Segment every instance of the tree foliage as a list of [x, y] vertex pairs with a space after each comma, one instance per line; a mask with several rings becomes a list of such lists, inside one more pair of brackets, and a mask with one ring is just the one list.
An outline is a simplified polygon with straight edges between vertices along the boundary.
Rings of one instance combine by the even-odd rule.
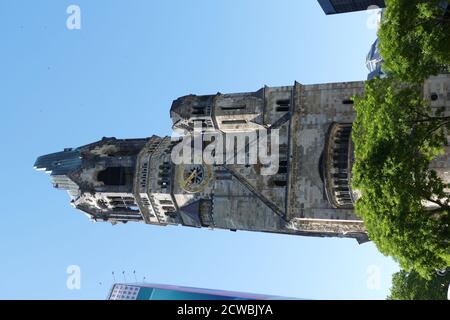
[[387, 0], [387, 6], [379, 32], [380, 46], [380, 51], [384, 61], [383, 67], [388, 73], [396, 75], [399, 79], [412, 83], [418, 83], [423, 81], [431, 75], [437, 74], [450, 65], [450, 10], [446, 10], [448, 1], [444, 0]]
[[450, 272], [448, 272], [444, 275], [439, 275], [436, 273], [428, 280], [421, 277], [421, 275], [414, 271], [408, 272], [403, 270], [393, 275], [391, 293], [388, 299], [393, 300], [446, 300], [447, 298], [448, 289], [450, 282]]
[[[450, 203], [445, 192], [446, 185], [430, 167], [430, 161], [443, 152], [450, 120], [437, 111], [431, 116], [432, 110], [421, 97], [419, 88], [402, 85], [392, 78], [371, 80], [366, 83], [365, 97], [355, 98], [357, 117], [354, 123], [352, 136], [355, 147], [355, 161], [352, 171], [352, 180], [353, 188], [361, 191], [361, 197], [356, 204], [356, 211], [363, 219], [370, 237], [376, 244], [382, 253], [393, 256], [405, 270], [415, 270], [425, 277], [429, 277], [436, 269], [443, 269], [450, 265], [449, 226]], [[426, 207], [424, 200], [434, 204], [432, 209]]]

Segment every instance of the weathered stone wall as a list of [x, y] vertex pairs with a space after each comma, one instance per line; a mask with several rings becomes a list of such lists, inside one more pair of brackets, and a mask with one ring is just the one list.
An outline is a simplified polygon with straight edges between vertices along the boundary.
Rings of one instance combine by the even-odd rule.
[[355, 95], [363, 94], [364, 82], [350, 82], [343, 83], [312, 85], [304, 86], [296, 85], [294, 108], [291, 123], [290, 159], [291, 163], [289, 182], [289, 205], [287, 213], [290, 220], [295, 217], [307, 219], [314, 219], [359, 220], [350, 210], [343, 210], [333, 209], [326, 196], [323, 179], [320, 174], [320, 161], [325, 145], [326, 137], [329, 127], [334, 123], [352, 123], [356, 116], [350, 99]]

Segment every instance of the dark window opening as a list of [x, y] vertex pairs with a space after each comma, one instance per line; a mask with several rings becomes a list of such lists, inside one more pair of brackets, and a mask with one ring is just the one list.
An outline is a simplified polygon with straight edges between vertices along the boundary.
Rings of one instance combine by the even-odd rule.
[[285, 187], [287, 184], [288, 183], [284, 180], [277, 180], [272, 183], [277, 187]]
[[195, 106], [197, 107], [193, 107], [193, 109], [192, 114], [195, 115], [205, 115], [205, 107], [201, 107]]
[[134, 171], [132, 167], [108, 167], [107, 169], [103, 170], [98, 173], [97, 180], [104, 183], [104, 185], [113, 186], [121, 186], [131, 184], [133, 179], [133, 171]]
[[246, 105], [239, 105], [237, 106], [225, 106], [220, 108], [225, 111], [237, 110], [241, 110], [246, 108]]
[[288, 164], [286, 160], [281, 160], [279, 164], [279, 168], [278, 173], [281, 174], [286, 174], [287, 172], [287, 170]]
[[110, 204], [115, 207], [121, 206], [124, 207], [125, 205], [123, 201], [111, 201]]
[[236, 124], [245, 124], [248, 122], [245, 120], [224, 120], [223, 119], [222, 124], [231, 124], [229, 125]]
[[277, 100], [276, 104], [281, 107], [288, 107], [289, 109], [290, 103], [290, 99], [284, 99], [280, 100]]
[[343, 100], [342, 103], [345, 105], [350, 105], [354, 104], [354, 101], [351, 99], [345, 99], [347, 100]]
[[287, 167], [279, 167], [278, 173], [281, 174], [286, 174], [287, 172]]
[[438, 100], [439, 96], [438, 98], [438, 94], [434, 93], [431, 95], [431, 100], [434, 101]]
[[276, 112], [286, 112], [290, 110], [289, 106], [281, 106], [276, 108]]
[[318, 167], [319, 165], [319, 175], [322, 182], [324, 182], [324, 156], [323, 151], [320, 157]]

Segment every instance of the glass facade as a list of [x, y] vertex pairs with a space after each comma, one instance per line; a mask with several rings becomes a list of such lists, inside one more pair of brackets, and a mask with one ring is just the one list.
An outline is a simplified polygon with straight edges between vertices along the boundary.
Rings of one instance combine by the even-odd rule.
[[108, 296], [108, 300], [283, 300], [288, 299], [292, 300], [292, 298], [288, 298], [273, 296], [218, 290], [195, 288], [169, 285], [153, 284], [144, 283], [144, 284], [114, 284]]
[[371, 47], [366, 59], [366, 65], [369, 71], [368, 80], [370, 80], [376, 77], [380, 77], [381, 78], [385, 76], [385, 75], [382, 70], [383, 59], [382, 58], [380, 54], [378, 46], [379, 40], [377, 39]]
[[379, 8], [385, 8], [385, 0], [317, 0], [326, 14], [337, 14], [358, 11], [368, 10], [372, 6], [376, 6]]

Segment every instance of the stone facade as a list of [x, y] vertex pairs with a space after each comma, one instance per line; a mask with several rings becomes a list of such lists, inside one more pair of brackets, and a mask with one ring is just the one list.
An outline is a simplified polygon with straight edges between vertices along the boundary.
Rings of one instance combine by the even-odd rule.
[[[174, 100], [170, 111], [174, 130], [186, 137], [195, 132], [200, 123], [200, 135], [205, 136], [209, 133], [248, 134], [247, 144], [233, 150], [233, 154], [243, 148], [248, 149], [258, 130], [268, 131], [270, 149], [278, 146], [279, 158], [275, 171], [270, 174], [261, 174], [268, 166], [259, 162], [254, 164], [224, 163], [206, 164], [174, 163], [172, 156], [179, 142], [168, 137], [153, 136], [149, 138], [122, 140], [107, 137], [95, 143], [38, 158], [35, 167], [50, 172], [55, 187], [68, 190], [74, 206], [84, 212], [94, 221], [108, 221], [113, 223], [135, 221], [158, 225], [173, 225], [292, 234], [308, 236], [356, 238], [360, 243], [368, 240], [363, 224], [353, 211], [354, 195], [351, 189], [351, 169], [353, 161], [353, 148], [351, 138], [351, 125], [355, 118], [352, 97], [363, 94], [364, 81], [308, 85], [296, 84], [282, 87], [265, 87], [255, 92], [200, 96], [190, 95]], [[424, 96], [432, 102], [433, 107], [450, 107], [450, 75], [431, 78], [424, 86]], [[450, 160], [448, 152], [431, 164], [450, 183]], [[195, 142], [191, 149], [203, 151], [210, 146], [207, 142], [196, 147]], [[279, 132], [278, 140], [273, 140], [271, 132]]]

